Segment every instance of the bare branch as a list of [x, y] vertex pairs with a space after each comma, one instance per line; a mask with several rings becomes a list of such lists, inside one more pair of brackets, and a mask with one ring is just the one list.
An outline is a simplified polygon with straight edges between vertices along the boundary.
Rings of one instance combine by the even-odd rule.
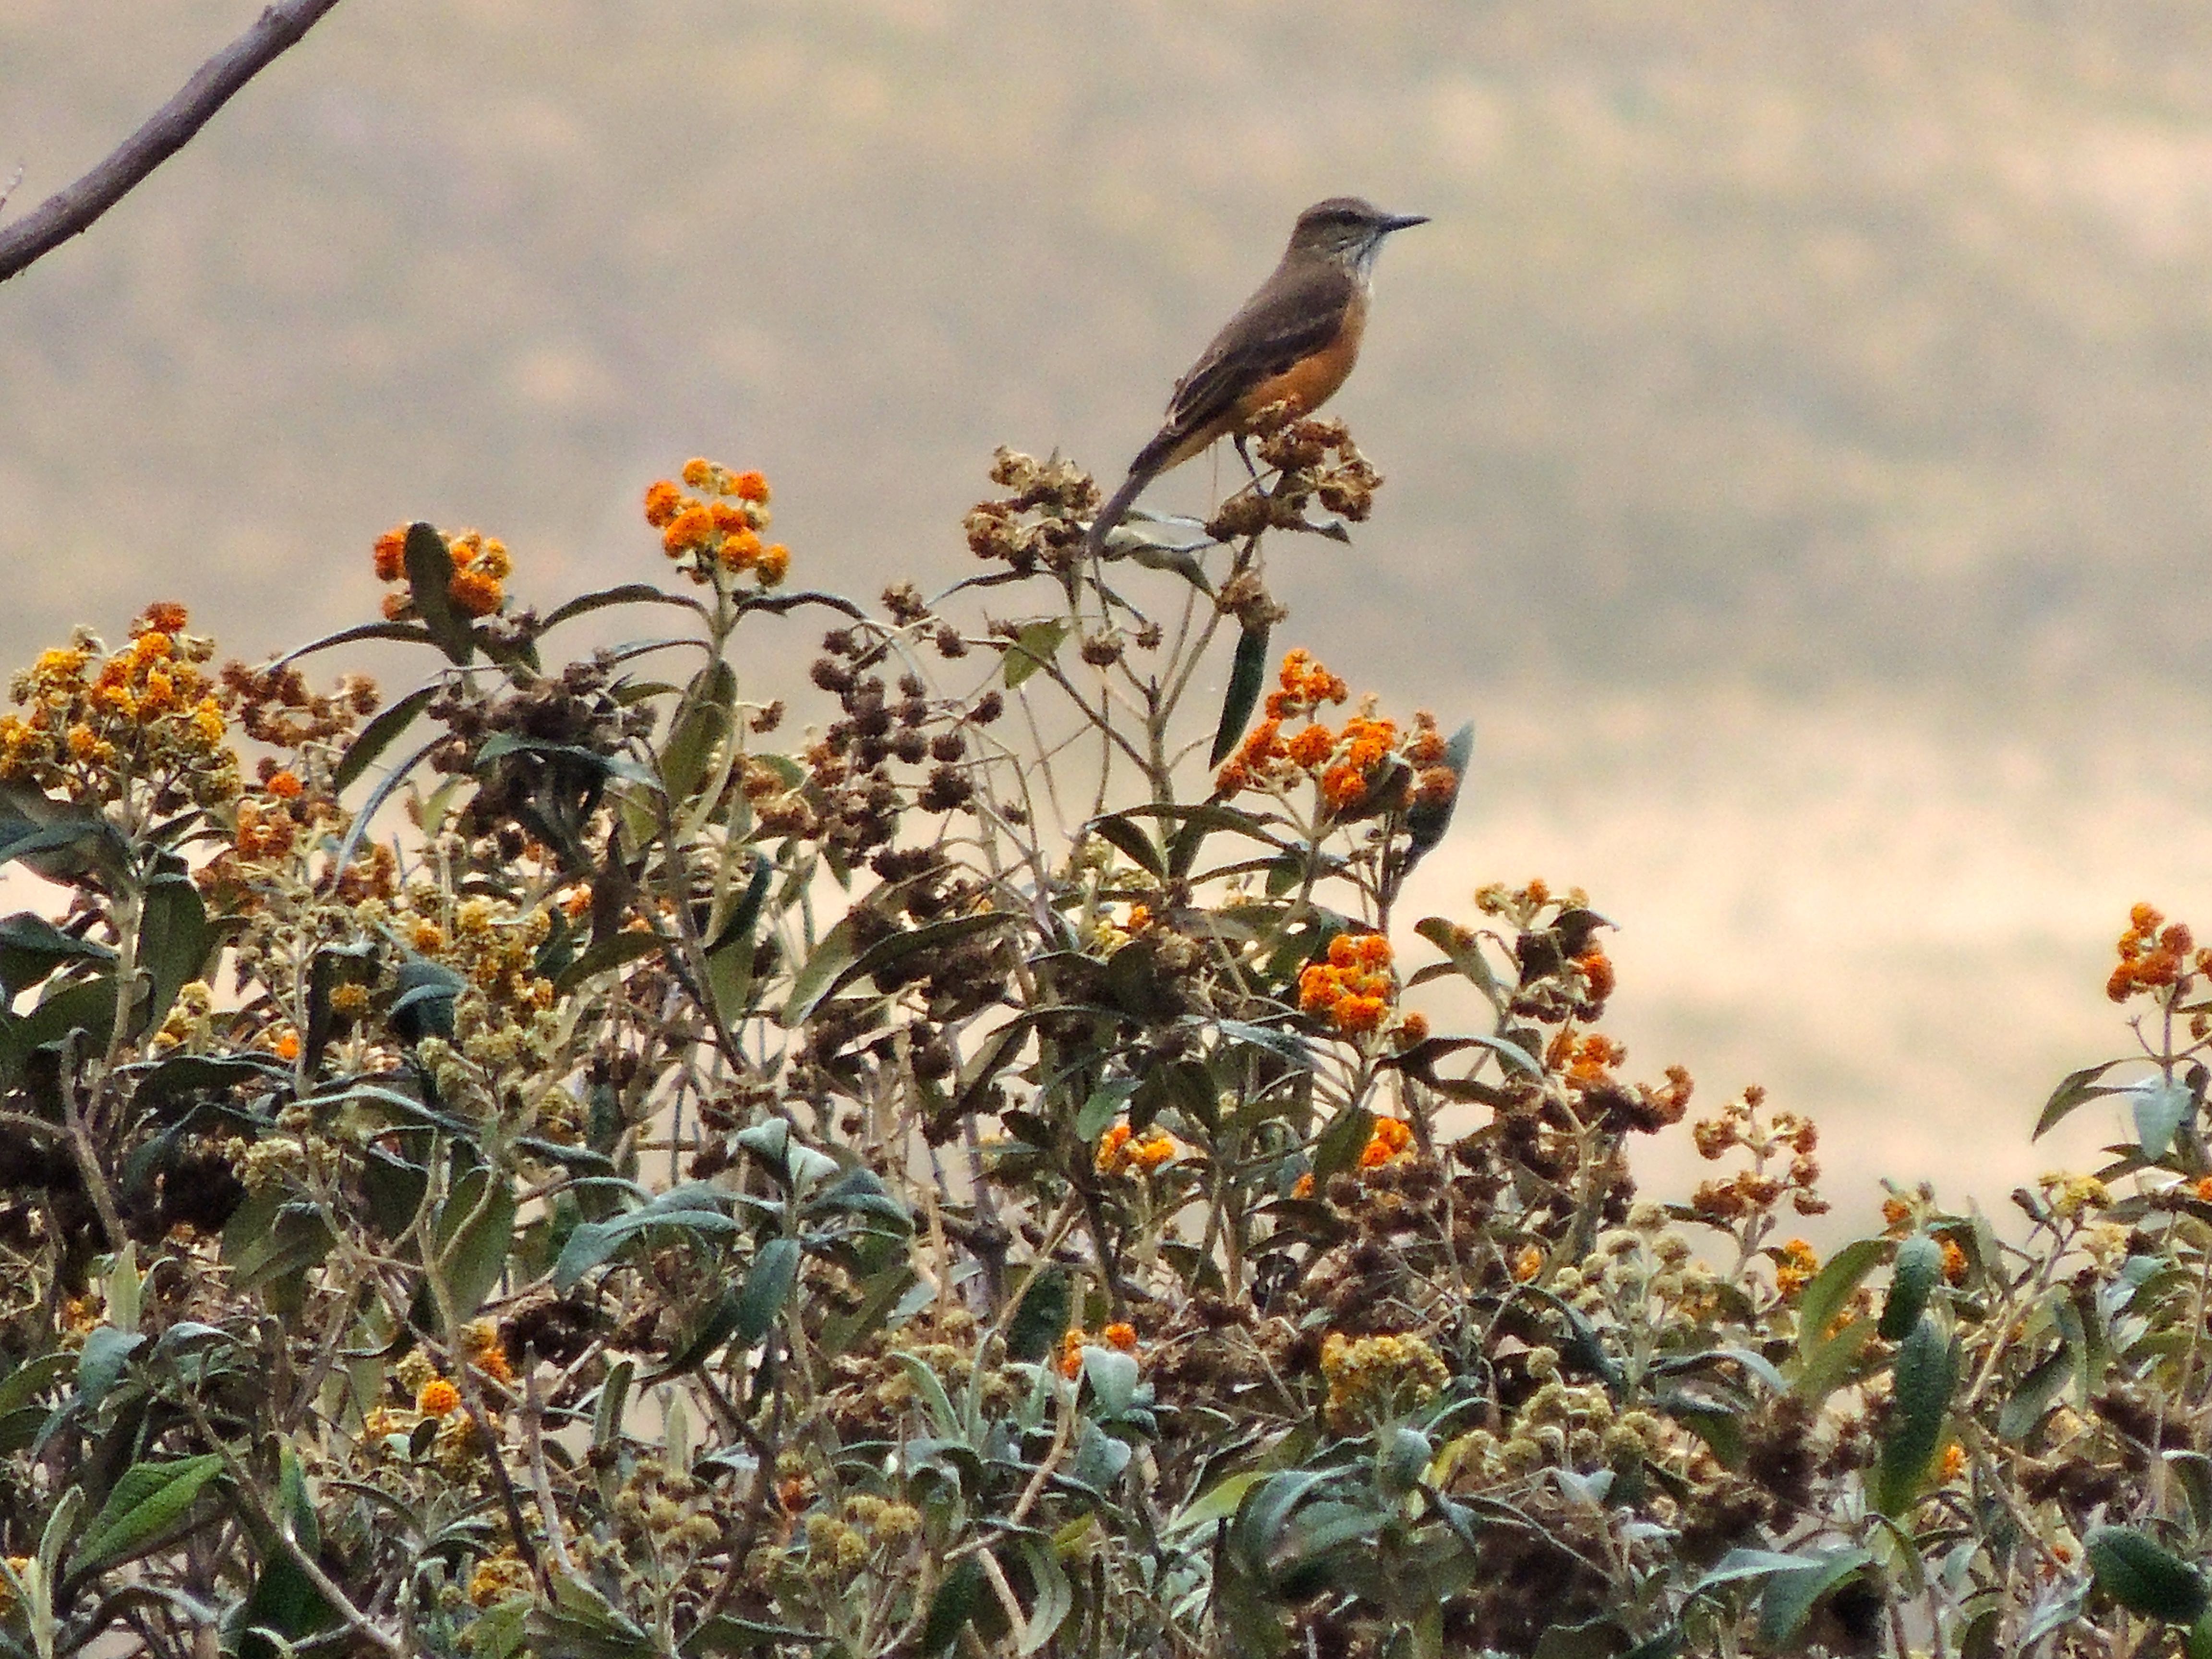
[[267, 7], [246, 33], [207, 61], [181, 90], [94, 168], [14, 224], [0, 228], [0, 282], [3, 282], [90, 225], [191, 138], [223, 104], [335, 6], [338, 0], [282, 0]]

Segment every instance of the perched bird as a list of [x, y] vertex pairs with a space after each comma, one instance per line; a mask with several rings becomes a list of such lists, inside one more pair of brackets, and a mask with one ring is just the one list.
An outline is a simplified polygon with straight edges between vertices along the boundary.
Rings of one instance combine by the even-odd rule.
[[1367, 316], [1374, 261], [1386, 235], [1428, 221], [1424, 216], [1388, 214], [1359, 198], [1339, 197], [1319, 202], [1299, 215], [1280, 262], [1175, 386], [1164, 426], [1133, 459], [1127, 479], [1099, 513], [1090, 529], [1089, 545], [1095, 553], [1153, 478], [1230, 435], [1249, 468], [1244, 441], [1260, 411], [1282, 403], [1301, 416], [1318, 407], [1341, 386], [1354, 365]]

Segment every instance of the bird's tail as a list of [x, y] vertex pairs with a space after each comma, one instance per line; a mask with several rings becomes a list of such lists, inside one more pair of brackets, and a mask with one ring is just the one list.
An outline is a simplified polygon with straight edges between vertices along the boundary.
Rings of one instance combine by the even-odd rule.
[[1094, 556], [1102, 554], [1109, 534], [1118, 526], [1141, 493], [1167, 467], [1178, 433], [1164, 430], [1145, 446], [1132, 463], [1127, 477], [1093, 520], [1087, 538], [1087, 549]]
[[1089, 531], [1087, 543], [1089, 550], [1094, 556], [1103, 553], [1107, 538], [1156, 474], [1133, 469], [1127, 478], [1109, 499], [1094, 519]]

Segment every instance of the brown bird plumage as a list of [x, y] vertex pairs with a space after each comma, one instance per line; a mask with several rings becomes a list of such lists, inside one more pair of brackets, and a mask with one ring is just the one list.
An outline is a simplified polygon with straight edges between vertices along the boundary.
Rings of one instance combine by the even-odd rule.
[[1357, 198], [1323, 200], [1300, 214], [1278, 267], [1229, 321], [1175, 387], [1164, 426], [1133, 460], [1127, 478], [1097, 516], [1089, 534], [1095, 552], [1152, 480], [1227, 435], [1241, 445], [1257, 414], [1280, 403], [1304, 415], [1320, 406], [1341, 385], [1354, 366], [1366, 319], [1373, 264], [1383, 238], [1396, 230], [1427, 222], [1422, 216], [1390, 215]]

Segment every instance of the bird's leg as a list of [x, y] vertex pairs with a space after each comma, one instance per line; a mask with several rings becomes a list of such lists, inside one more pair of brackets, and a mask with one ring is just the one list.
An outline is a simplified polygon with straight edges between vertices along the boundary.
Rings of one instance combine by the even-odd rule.
[[1253, 480], [1256, 482], [1261, 475], [1248, 450], [1246, 434], [1239, 433], [1233, 435], [1232, 441], [1236, 452], [1247, 468]]

